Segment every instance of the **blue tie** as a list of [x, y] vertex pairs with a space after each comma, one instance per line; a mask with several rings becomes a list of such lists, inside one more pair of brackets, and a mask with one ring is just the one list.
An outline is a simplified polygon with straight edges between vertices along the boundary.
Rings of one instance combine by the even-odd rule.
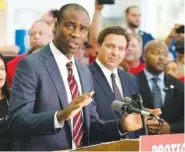
[[113, 88], [113, 91], [115, 96], [115, 100], [120, 101], [122, 101], [123, 100], [119, 89], [116, 83], [116, 76], [113, 72], [111, 75], [111, 76]]
[[158, 85], [157, 82], [159, 79], [160, 78], [154, 77], [152, 79], [153, 83], [152, 90], [152, 95], [154, 104], [154, 108], [161, 108], [162, 106], [162, 97], [161, 90]]

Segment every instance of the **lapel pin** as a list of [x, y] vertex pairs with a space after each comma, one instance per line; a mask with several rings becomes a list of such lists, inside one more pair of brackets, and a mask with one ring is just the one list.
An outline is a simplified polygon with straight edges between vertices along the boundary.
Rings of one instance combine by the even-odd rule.
[[170, 85], [170, 89], [174, 89], [174, 85]]

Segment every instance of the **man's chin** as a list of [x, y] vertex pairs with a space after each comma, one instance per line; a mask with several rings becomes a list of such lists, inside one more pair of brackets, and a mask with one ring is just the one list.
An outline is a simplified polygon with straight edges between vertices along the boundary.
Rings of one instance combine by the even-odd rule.
[[105, 64], [106, 67], [111, 70], [112, 69], [114, 69], [118, 67], [119, 65], [116, 64], [118, 63], [112, 63], [108, 62], [110, 63]]
[[68, 52], [72, 54], [74, 54], [79, 53], [79, 49], [77, 48], [68, 48]]
[[158, 67], [157, 66], [156, 71], [157, 73], [161, 73], [164, 72], [164, 68]]
[[137, 59], [134, 57], [128, 57], [130, 58], [125, 58], [126, 61], [131, 62], [135, 61]]

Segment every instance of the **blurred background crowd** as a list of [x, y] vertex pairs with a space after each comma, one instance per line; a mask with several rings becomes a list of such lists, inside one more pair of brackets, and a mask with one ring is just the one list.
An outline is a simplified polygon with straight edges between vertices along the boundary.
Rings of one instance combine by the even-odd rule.
[[[58, 7], [67, 3], [76, 2], [85, 7], [89, 12], [91, 19], [91, 24], [87, 41], [79, 52], [76, 57], [85, 64], [89, 64], [93, 62], [97, 55], [96, 42], [99, 32], [105, 27], [113, 25], [119, 25], [125, 28], [130, 35], [131, 33], [131, 44], [127, 51], [125, 58], [120, 67], [133, 74], [136, 74], [141, 71], [144, 67], [142, 56], [145, 44], [149, 41], [155, 39], [163, 40], [169, 48], [169, 56], [168, 54], [169, 63], [166, 68], [166, 72], [183, 81], [184, 71], [184, 26], [183, 24], [184, 12], [183, 8], [184, 4], [183, 0], [173, 1], [169, 2], [165, 0], [162, 2], [157, 0], [150, 2], [147, 0], [134, 0], [128, 1], [116, 0], [114, 4], [110, 5], [103, 5], [95, 4], [94, 1], [88, 2], [77, 0], [79, 1], [66, 0], [61, 2], [57, 1], [47, 2], [41, 0], [39, 1], [34, 0], [26, 2], [21, 0], [16, 1], [10, 0], [6, 1], [2, 0], [0, 12], [1, 17], [0, 19], [1, 23], [0, 28], [2, 35], [0, 39], [0, 53], [3, 54], [8, 61], [16, 57], [15, 61], [20, 59], [29, 52], [44, 46], [52, 40], [54, 29], [54, 25], [58, 11]], [[11, 64], [13, 61], [8, 62], [8, 80], [11, 86], [11, 83], [15, 65]]]

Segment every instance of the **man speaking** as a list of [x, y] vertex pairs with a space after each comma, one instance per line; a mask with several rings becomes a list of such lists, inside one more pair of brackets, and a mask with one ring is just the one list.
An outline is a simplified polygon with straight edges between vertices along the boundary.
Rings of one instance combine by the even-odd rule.
[[89, 145], [89, 140], [92, 139], [106, 141], [118, 140], [121, 136], [121, 131], [125, 129], [126, 125], [131, 126], [134, 131], [142, 127], [141, 126], [140, 115], [128, 115], [120, 120], [110, 121], [101, 121], [96, 111], [96, 105], [93, 99], [93, 89], [92, 79], [89, 69], [73, 58], [75, 53], [80, 49], [87, 37], [90, 20], [87, 11], [81, 6], [77, 4], [67, 4], [60, 8], [54, 32], [55, 33], [54, 40], [40, 51], [26, 57], [20, 61], [16, 71], [12, 87], [9, 111], [9, 128], [11, 134], [17, 137], [13, 151], [14, 150], [43, 150], [58, 150], [75, 148]]

